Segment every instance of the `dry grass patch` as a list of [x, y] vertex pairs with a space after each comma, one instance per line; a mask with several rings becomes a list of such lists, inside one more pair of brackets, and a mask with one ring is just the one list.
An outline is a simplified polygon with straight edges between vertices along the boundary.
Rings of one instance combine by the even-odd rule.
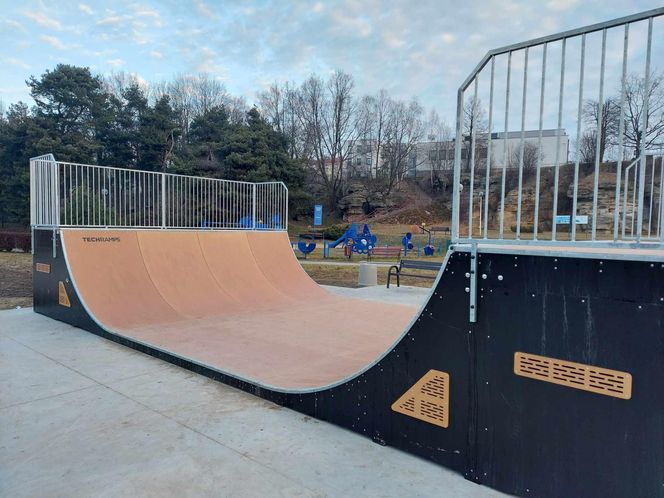
[[0, 252], [0, 309], [10, 309], [20, 306], [25, 307], [32, 306], [32, 257], [31, 253]]

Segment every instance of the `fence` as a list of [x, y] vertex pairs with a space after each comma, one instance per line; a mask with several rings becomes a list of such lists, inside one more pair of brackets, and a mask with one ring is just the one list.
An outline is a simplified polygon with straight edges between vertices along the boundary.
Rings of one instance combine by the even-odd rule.
[[[664, 124], [664, 81], [652, 56], [664, 53], [662, 30], [664, 7], [646, 12], [489, 51], [458, 90], [457, 103], [454, 178], [453, 239], [461, 243], [505, 241], [520, 243], [574, 244], [587, 242], [613, 245], [627, 242], [632, 245], [664, 243], [664, 205], [662, 201], [663, 155], [661, 149], [664, 135], [657, 131], [660, 122]], [[558, 130], [554, 166], [542, 167], [542, 132], [546, 129]], [[561, 129], [575, 129], [570, 162], [560, 150]], [[508, 133], [520, 130], [519, 146], [508, 150]], [[492, 143], [501, 140], [500, 157], [492, 157]], [[526, 129], [538, 130], [535, 138], [526, 139]], [[478, 160], [476, 150], [486, 150], [486, 157]], [[462, 160], [462, 151], [470, 150]]]
[[288, 188], [281, 182], [256, 183], [215, 179], [56, 161], [51, 154], [30, 159], [31, 195], [31, 223], [33, 227], [63, 227], [223, 229], [286, 230], [288, 221]]

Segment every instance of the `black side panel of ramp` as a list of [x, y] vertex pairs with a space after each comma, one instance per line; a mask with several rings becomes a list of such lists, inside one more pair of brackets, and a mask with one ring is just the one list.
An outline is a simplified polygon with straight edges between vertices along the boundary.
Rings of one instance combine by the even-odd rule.
[[[488, 276], [481, 284], [477, 340], [478, 437], [477, 452], [479, 481], [499, 489], [524, 496], [552, 496], [652, 497], [664, 495], [664, 340], [663, 327], [664, 269], [660, 263], [482, 254], [479, 259], [479, 272]], [[522, 352], [629, 373], [632, 377], [632, 392], [630, 400], [514, 375], [514, 352]]]
[[[338, 386], [311, 393], [283, 393], [262, 387], [231, 375], [105, 330], [87, 314], [72, 285], [57, 238], [56, 255], [53, 259], [52, 231], [36, 230], [34, 263], [50, 263], [51, 273], [35, 272], [35, 311], [66, 322], [306, 414], [333, 423], [456, 470], [472, 480], [511, 493], [526, 496], [622, 496], [639, 497], [664, 496], [664, 390], [660, 387], [664, 374], [664, 268], [658, 263], [486, 254], [479, 254], [477, 324], [468, 322], [470, 254], [454, 252], [430, 301], [407, 334], [385, 357], [362, 374]], [[514, 374], [516, 352], [624, 372], [631, 375], [632, 387], [629, 400]], [[392, 406], [432, 371], [447, 375], [448, 427], [393, 410]], [[63, 281], [71, 302], [69, 307], [58, 304], [58, 282]]]

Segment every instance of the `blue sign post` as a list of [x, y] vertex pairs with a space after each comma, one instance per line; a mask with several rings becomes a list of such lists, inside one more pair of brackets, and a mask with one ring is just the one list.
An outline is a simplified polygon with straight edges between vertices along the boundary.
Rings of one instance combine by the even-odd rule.
[[321, 205], [315, 205], [314, 210], [314, 226], [319, 226], [323, 224], [323, 206]]

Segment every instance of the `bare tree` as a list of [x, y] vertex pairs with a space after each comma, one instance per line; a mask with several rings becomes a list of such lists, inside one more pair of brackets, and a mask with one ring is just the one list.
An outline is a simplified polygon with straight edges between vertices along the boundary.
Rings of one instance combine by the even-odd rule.
[[386, 126], [391, 106], [394, 104], [387, 91], [382, 89], [374, 96], [364, 96], [360, 104], [358, 114], [358, 135], [371, 143], [371, 161], [373, 170], [371, 175], [375, 178], [379, 176], [379, 171], [385, 138], [386, 132]]
[[105, 90], [109, 93], [116, 97], [119, 101], [124, 102], [124, 94], [129, 87], [136, 86], [145, 94], [149, 93], [149, 86], [144, 80], [140, 79], [137, 75], [123, 71], [118, 71], [102, 76], [102, 82]]
[[[647, 89], [644, 78], [631, 73], [627, 78], [625, 84], [625, 125], [624, 140], [625, 146], [631, 148], [635, 158], [639, 155], [643, 143], [646, 149], [661, 148], [664, 144], [664, 79], [661, 73], [653, 72]], [[644, 127], [642, 120], [645, 101], [649, 103]]]
[[452, 139], [452, 130], [448, 124], [440, 118], [436, 111], [432, 109], [429, 115], [426, 125], [426, 139], [433, 144], [428, 148], [429, 160], [431, 165], [430, 174], [430, 181], [432, 189], [436, 181], [440, 180], [442, 171], [450, 168], [451, 162], [451, 151], [453, 150]]
[[[523, 167], [524, 177], [526, 177], [536, 169], [539, 161], [542, 157], [542, 153], [538, 145], [531, 141], [524, 141], [523, 148]], [[520, 144], [510, 146], [509, 150], [508, 163], [508, 168], [519, 168], [521, 160], [521, 144]]]
[[148, 97], [151, 103], [153, 104], [166, 95], [169, 95], [169, 85], [168, 81], [161, 80], [163, 81], [151, 82], [149, 86]]
[[485, 116], [485, 111], [479, 98], [471, 97], [464, 105], [463, 111], [464, 119], [464, 124], [463, 139], [466, 143], [466, 170], [470, 171], [471, 157], [471, 146], [473, 134], [475, 134], [475, 157], [478, 158], [478, 150], [486, 149], [486, 142], [487, 124]]
[[193, 100], [192, 111], [193, 109], [193, 118], [204, 114], [214, 107], [229, 106], [230, 97], [223, 83], [217, 79], [213, 78], [207, 73], [201, 73], [196, 76], [190, 77], [190, 84]]
[[579, 159], [581, 163], [594, 163], [596, 158], [597, 128], [591, 128], [583, 131], [578, 145], [579, 155]]
[[227, 108], [229, 115], [229, 122], [232, 124], [240, 124], [246, 121], [247, 112], [249, 111], [249, 107], [244, 96], [240, 96], [238, 97], [232, 97], [228, 98], [225, 107]]
[[[595, 100], [585, 100], [583, 108], [583, 119], [588, 126], [593, 127], [597, 130], [601, 115], [601, 121], [599, 159], [600, 163], [603, 162], [606, 153], [610, 147], [617, 143], [619, 131], [620, 109], [619, 102], [614, 98], [608, 97], [601, 106], [601, 112], [599, 102]], [[593, 152], [593, 162], [595, 154]]]
[[356, 134], [355, 105], [352, 94], [354, 83], [352, 76], [338, 70], [325, 82], [319, 76], [312, 75], [303, 83], [298, 94], [297, 116], [306, 134], [306, 139], [311, 156], [312, 163], [320, 179], [328, 199], [329, 206], [335, 208], [341, 192], [345, 161]]
[[304, 156], [305, 146], [305, 135], [304, 130], [297, 116], [298, 91], [293, 83], [287, 82], [281, 87], [276, 82], [267, 90], [258, 94], [258, 104], [261, 112], [272, 125], [274, 129], [287, 137], [290, 157], [294, 159], [299, 159]]
[[194, 97], [191, 87], [191, 77], [185, 74], [177, 74], [173, 80], [168, 83], [167, 91], [170, 97], [171, 104], [177, 116], [179, 128], [182, 132], [182, 138], [186, 143], [189, 133], [189, 127], [191, 122], [195, 116], [194, 111], [195, 104]]
[[414, 100], [408, 103], [397, 101], [391, 105], [386, 125], [385, 140], [382, 156], [384, 162], [385, 178], [385, 194], [389, 194], [400, 181], [415, 160], [416, 145], [421, 141], [424, 135], [424, 124], [422, 119], [423, 109], [418, 101]]

